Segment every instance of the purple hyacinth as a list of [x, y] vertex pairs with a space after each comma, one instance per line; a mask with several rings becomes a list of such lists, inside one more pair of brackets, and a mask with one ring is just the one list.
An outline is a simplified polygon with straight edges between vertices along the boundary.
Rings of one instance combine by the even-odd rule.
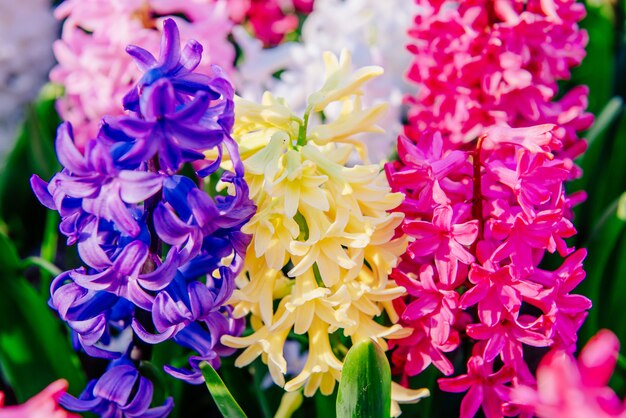
[[[203, 52], [201, 45], [191, 40], [181, 52], [178, 29], [173, 20], [166, 20], [160, 57], [156, 59], [148, 51], [132, 46], [127, 49], [146, 73], [124, 99], [128, 114], [120, 117], [105, 117], [97, 137], [88, 142], [83, 153], [75, 144], [71, 126], [65, 122], [57, 131], [56, 151], [63, 168], [48, 184], [35, 175], [31, 180], [32, 188], [43, 205], [61, 213], [60, 231], [67, 236], [69, 245], [76, 244], [84, 266], [64, 272], [52, 282], [50, 304], [71, 329], [76, 347], [95, 357], [113, 359], [110, 368], [98, 382], [92, 382], [79, 400], [67, 398], [66, 407], [79, 411], [90, 411], [108, 416], [160, 416], [172, 405], [146, 410], [151, 401], [152, 384], [136, 371], [129, 356], [138, 361], [144, 344], [156, 344], [169, 339], [195, 352], [189, 359], [189, 369], [164, 367], [173, 376], [194, 383], [203, 382], [199, 366], [203, 360], [219, 367], [219, 357], [233, 352], [219, 343], [223, 334], [239, 335], [243, 330], [243, 321], [233, 319], [230, 307], [224, 306], [234, 290], [234, 280], [241, 268], [250, 237], [240, 231], [257, 210], [249, 196], [237, 147], [230, 135], [234, 119], [233, 88], [217, 66], [212, 77], [193, 73]], [[205, 194], [202, 178], [207, 176], [231, 185], [229, 195]], [[225, 149], [234, 165], [234, 171], [217, 172]], [[188, 162], [197, 170], [194, 179], [183, 176], [181, 171]], [[203, 152], [214, 149], [219, 157], [214, 161], [206, 161]], [[107, 379], [120, 379], [119, 387], [110, 387]]]
[[142, 376], [130, 360], [124, 358], [111, 362], [107, 371], [98, 380], [92, 380], [78, 398], [66, 393], [60, 398], [59, 403], [67, 409], [80, 412], [92, 412], [106, 418], [116, 418], [120, 417], [135, 418], [155, 418], [166, 417], [171, 411], [174, 405], [171, 397], [166, 399], [162, 406], [150, 408], [153, 392], [153, 385], [150, 380]]

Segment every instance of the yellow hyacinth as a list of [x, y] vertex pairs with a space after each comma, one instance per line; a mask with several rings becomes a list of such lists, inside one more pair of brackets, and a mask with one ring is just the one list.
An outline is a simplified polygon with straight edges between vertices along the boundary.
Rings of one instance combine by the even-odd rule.
[[[326, 81], [320, 90], [311, 95], [304, 115], [294, 115], [282, 100], [266, 92], [260, 105], [236, 97], [234, 137], [238, 144], [246, 171], [245, 179], [259, 211], [242, 230], [253, 236], [245, 261], [244, 273], [236, 280], [238, 288], [233, 295], [234, 316], [242, 317], [249, 314], [253, 333], [244, 337], [223, 336], [222, 341], [227, 346], [245, 349], [235, 363], [243, 367], [260, 356], [267, 365], [274, 382], [291, 392], [303, 388], [305, 396], [312, 396], [318, 389], [324, 394], [331, 394], [341, 375], [342, 360], [349, 346], [360, 340], [371, 338], [387, 350], [386, 339], [404, 338], [411, 332], [394, 323], [399, 318], [391, 302], [406, 291], [387, 277], [407, 246], [407, 237], [395, 235], [396, 227], [401, 223], [403, 215], [392, 211], [402, 202], [403, 195], [391, 192], [381, 164], [346, 166], [356, 151], [364, 157], [364, 149], [355, 137], [358, 133], [382, 131], [375, 123], [386, 107], [382, 104], [365, 110], [360, 100], [362, 84], [383, 72], [380, 67], [365, 67], [353, 73], [350, 67], [350, 55], [344, 52], [339, 59], [330, 53], [325, 54]], [[308, 335], [308, 356], [304, 368], [297, 376], [286, 382], [287, 362], [283, 355], [283, 345], [291, 333]], [[322, 112], [332, 103], [338, 103], [342, 112], [333, 120], [326, 120]], [[404, 399], [414, 400], [426, 394], [417, 390], [413, 395], [401, 394]]]

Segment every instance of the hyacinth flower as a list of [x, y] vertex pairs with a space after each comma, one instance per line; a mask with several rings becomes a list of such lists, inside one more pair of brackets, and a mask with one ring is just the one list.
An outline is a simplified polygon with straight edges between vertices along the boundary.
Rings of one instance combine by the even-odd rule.
[[[391, 277], [408, 291], [408, 296], [394, 301], [402, 326], [414, 329], [408, 338], [393, 341], [393, 372], [403, 375], [403, 383], [432, 364], [448, 377], [457, 373], [448, 355], [463, 346], [469, 351], [466, 372], [455, 377], [440, 379], [439, 384], [444, 391], [467, 392], [461, 404], [461, 417], [472, 417], [481, 407], [488, 417], [502, 416], [504, 404], [510, 401], [510, 387], [520, 385], [534, 386], [536, 382], [528, 363], [542, 354], [538, 348], [550, 347], [572, 353], [575, 349], [578, 331], [591, 305], [589, 299], [571, 292], [586, 277], [582, 265], [586, 252], [569, 247], [565, 240], [577, 233], [570, 220], [574, 198], [565, 196], [564, 183], [576, 168], [567, 158], [560, 158], [558, 152], [563, 146], [551, 124], [524, 128], [493, 127], [477, 139], [473, 149], [444, 142], [441, 133], [423, 134], [418, 143], [401, 136], [398, 141], [399, 161], [385, 165], [391, 188], [407, 195], [400, 208], [406, 215], [401, 228], [412, 240]], [[557, 270], [546, 270], [539, 266], [546, 253], [558, 254], [564, 260]]]
[[619, 354], [620, 342], [611, 331], [605, 329], [599, 331], [585, 346], [575, 360], [570, 352], [555, 349], [543, 358], [537, 369], [537, 387], [519, 386], [512, 390], [511, 403], [508, 407], [512, 412], [517, 412], [524, 416], [530, 416], [562, 418], [573, 418], [592, 417], [605, 418], [626, 416], [626, 408], [624, 403], [608, 385], [609, 380], [614, 371]]
[[82, 150], [88, 141], [96, 136], [104, 116], [121, 117], [124, 113], [119, 103], [140, 78], [145, 70], [137, 66], [132, 57], [123, 50], [129, 43], [150, 50], [158, 49], [164, 21], [168, 16], [178, 22], [184, 42], [194, 39], [202, 43], [202, 61], [195, 72], [210, 76], [214, 73], [210, 64], [217, 64], [232, 76], [235, 49], [228, 39], [233, 24], [229, 17], [229, 1], [225, 0], [106, 0], [69, 0], [61, 3], [55, 10], [56, 19], [63, 20], [62, 38], [54, 42], [54, 55], [58, 63], [50, 73], [50, 81], [63, 85], [66, 94], [57, 100], [57, 110], [62, 118], [72, 124], [75, 130], [77, 147]]
[[4, 394], [0, 391], [0, 418], [39, 418], [43, 417], [50, 418], [77, 418], [80, 416], [68, 412], [59, 406], [59, 399], [67, 392], [68, 385], [67, 381], [61, 379], [52, 383], [39, 393], [21, 405], [13, 406], [4, 406]]
[[[258, 212], [242, 230], [252, 235], [242, 274], [237, 279], [237, 288], [231, 300], [236, 318], [249, 315], [253, 333], [244, 337], [225, 335], [221, 341], [227, 346], [244, 349], [234, 364], [242, 368], [260, 356], [267, 365], [273, 381], [287, 391], [303, 389], [306, 396], [313, 396], [319, 389], [324, 396], [331, 394], [341, 374], [343, 354], [350, 344], [366, 339], [373, 339], [386, 349], [388, 339], [404, 338], [410, 333], [395, 323], [399, 317], [391, 301], [403, 294], [404, 290], [387, 277], [407, 245], [405, 236], [394, 236], [403, 215], [393, 211], [401, 202], [402, 194], [391, 193], [380, 164], [346, 166], [350, 154], [363, 147], [355, 137], [358, 133], [381, 130], [375, 124], [385, 105], [364, 108], [360, 102], [361, 86], [382, 71], [379, 67], [365, 67], [352, 72], [349, 53], [344, 52], [339, 59], [331, 53], [325, 54], [326, 80], [321, 88], [309, 96], [307, 109], [304, 115], [296, 115], [278, 98], [267, 92], [261, 105], [236, 97], [234, 138], [238, 142], [252, 198], [258, 206]], [[284, 378], [289, 366], [283, 352], [290, 333], [308, 336], [308, 352], [303, 370], [289, 381]], [[330, 103], [339, 103], [343, 110], [338, 118], [319, 125], [308, 124], [312, 115], [325, 109]], [[426, 395], [426, 390], [406, 395], [414, 401]], [[392, 323], [382, 324], [376, 321], [385, 313]]]
[[[401, 120], [401, 111], [404, 94], [413, 92], [415, 88], [406, 81], [405, 73], [411, 61], [411, 53], [398, 45], [406, 45], [410, 40], [407, 31], [418, 8], [409, 0], [389, 0], [382, 2], [375, 0], [316, 0], [311, 11], [302, 24], [300, 39], [296, 42], [284, 42], [272, 48], [265, 48], [260, 40], [250, 36], [241, 26], [233, 27], [233, 36], [243, 51], [243, 56], [237, 66], [237, 90], [239, 95], [248, 100], [260, 101], [264, 91], [271, 91], [275, 96], [284, 98], [290, 107], [297, 113], [304, 113], [307, 103], [307, 92], [312, 91], [324, 82], [324, 65], [318, 58], [323, 51], [330, 51], [338, 55], [343, 47], [350, 52], [355, 66], [377, 65], [383, 67], [384, 73], [363, 86], [363, 105], [367, 107], [383, 103], [388, 103], [388, 111], [379, 119], [379, 125], [385, 127], [386, 135], [382, 136], [376, 133], [363, 133], [358, 138], [367, 145], [369, 161], [376, 162], [390, 158], [395, 139], [402, 129]], [[324, 113], [331, 117], [337, 117], [341, 108], [328, 107]]]
[[420, 8], [413, 27], [409, 31], [412, 41], [408, 47], [415, 58], [406, 76], [419, 86], [416, 94], [407, 98], [409, 109], [405, 134], [416, 141], [426, 129], [440, 131], [446, 140], [457, 145], [473, 141], [492, 125], [506, 124], [517, 127], [545, 124], [557, 124], [554, 136], [564, 144], [559, 153], [573, 159], [585, 149], [578, 133], [589, 128], [594, 117], [586, 112], [588, 89], [584, 86], [575, 87], [558, 99], [558, 81], [570, 79], [572, 68], [580, 64], [585, 55], [585, 49], [588, 39], [587, 33], [579, 28], [578, 23], [585, 15], [584, 4], [575, 0], [531, 0], [527, 1], [503, 0], [474, 0], [458, 2], [439, 0], [415, 0]]
[[[90, 384], [78, 399], [65, 395], [60, 402], [71, 410], [92, 412], [105, 416], [151, 417], [166, 416], [173, 406], [170, 398], [161, 406], [151, 407], [153, 384], [135, 368], [136, 361], [145, 359], [146, 345], [171, 340], [193, 351], [188, 368], [165, 365], [165, 371], [192, 384], [203, 382], [199, 364], [206, 361], [217, 367], [220, 357], [235, 351], [219, 343], [223, 334], [240, 335], [244, 321], [234, 319], [226, 303], [235, 288], [235, 278], [243, 266], [244, 253], [251, 238], [240, 229], [254, 214], [236, 144], [230, 136], [233, 122], [233, 89], [220, 67], [212, 66], [212, 76], [193, 73], [201, 60], [202, 46], [193, 40], [181, 50], [178, 28], [174, 20], [166, 20], [159, 58], [135, 45], [128, 49], [144, 73], [124, 100], [129, 112], [122, 116], [106, 116], [99, 134], [84, 145], [84, 151], [77, 146], [70, 123], [59, 126], [56, 144], [57, 155], [64, 168], [47, 183], [34, 175], [30, 182], [41, 203], [61, 214], [60, 231], [68, 237], [68, 244], [76, 244], [84, 266], [62, 273], [52, 281], [50, 305], [70, 327], [75, 344], [89, 355], [112, 360], [106, 374]], [[224, 192], [209, 196], [202, 187], [206, 175], [228, 187]], [[225, 149], [234, 170], [217, 173]], [[198, 170], [191, 179], [180, 174], [183, 165], [194, 171], [193, 163]], [[215, 149], [216, 161], [206, 161], [203, 152], [207, 149]]]

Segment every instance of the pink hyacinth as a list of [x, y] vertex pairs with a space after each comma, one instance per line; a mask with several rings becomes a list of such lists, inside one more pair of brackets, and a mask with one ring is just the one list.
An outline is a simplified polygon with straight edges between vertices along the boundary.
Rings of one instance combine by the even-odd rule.
[[541, 418], [585, 418], [589, 417], [600, 418], [626, 417], [626, 405], [607, 384], [614, 370], [619, 352], [619, 341], [613, 333], [607, 330], [601, 330], [590, 340], [581, 352], [577, 361], [568, 351], [554, 350], [543, 358], [537, 370], [537, 384], [533, 386], [521, 385], [512, 389], [510, 403], [507, 409], [513, 412], [521, 412], [522, 416], [537, 416]]
[[230, 0], [228, 5], [231, 18], [234, 22], [239, 23], [248, 22], [255, 36], [262, 41], [265, 46], [273, 46], [278, 44], [283, 41], [286, 35], [296, 30], [299, 24], [297, 13], [306, 14], [312, 12], [314, 0]]
[[3, 407], [4, 395], [0, 391], [0, 418], [79, 418], [79, 416], [68, 412], [61, 408], [58, 403], [59, 398], [67, 391], [68, 385], [67, 381], [61, 379], [52, 383], [41, 392], [30, 399], [22, 405], [14, 406], [9, 406]]
[[[472, 143], [461, 145], [444, 139], [443, 135], [425, 133], [415, 142], [403, 137], [398, 140], [399, 160], [385, 166], [393, 190], [405, 193], [406, 199], [401, 207], [406, 216], [401, 229], [414, 239], [392, 276], [397, 283], [407, 288], [408, 296], [394, 302], [404, 326], [414, 329], [409, 337], [391, 343], [396, 346], [392, 356], [394, 372], [402, 375], [403, 382], [432, 364], [446, 375], [453, 375], [455, 370], [445, 354], [457, 349], [464, 338], [472, 349], [466, 376], [439, 380], [442, 390], [462, 392], [471, 387], [462, 405], [460, 417], [472, 417], [481, 405], [487, 417], [503, 416], [503, 404], [509, 401], [509, 385], [533, 385], [535, 380], [526, 362], [540, 353], [536, 348], [553, 347], [569, 352], [575, 350], [576, 334], [590, 307], [589, 299], [571, 293], [584, 277], [582, 262], [586, 253], [569, 247], [565, 240], [576, 233], [570, 219], [572, 201], [566, 198], [563, 182], [575, 176], [576, 170], [569, 158], [559, 156], [563, 145], [556, 135], [557, 128], [553, 124], [522, 128], [494, 127]], [[538, 266], [547, 252], [557, 254], [564, 258], [562, 265], [554, 271], [544, 270]]]
[[194, 38], [204, 46], [202, 61], [198, 71], [211, 75], [209, 63], [218, 64], [228, 72], [232, 72], [235, 50], [227, 39], [233, 25], [228, 16], [228, 2], [223, 0], [67, 0], [56, 9], [55, 14], [58, 19], [65, 19], [62, 36], [54, 45], [54, 51], [58, 64], [50, 73], [50, 80], [65, 86], [65, 95], [57, 101], [57, 108], [62, 118], [72, 123], [76, 136], [76, 143], [81, 147], [97, 134], [102, 116], [107, 115], [120, 115], [122, 111], [119, 104], [126, 93], [137, 81], [141, 73], [125, 50], [127, 44], [134, 44], [149, 50], [158, 50], [163, 20], [173, 14], [184, 42]]

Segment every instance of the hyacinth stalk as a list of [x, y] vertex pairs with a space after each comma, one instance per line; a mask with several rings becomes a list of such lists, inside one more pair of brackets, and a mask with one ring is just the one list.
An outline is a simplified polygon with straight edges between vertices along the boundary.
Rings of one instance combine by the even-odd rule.
[[[395, 324], [399, 317], [391, 301], [404, 293], [388, 276], [407, 243], [406, 236], [394, 236], [403, 216], [393, 210], [402, 202], [402, 194], [391, 192], [380, 164], [345, 166], [350, 155], [364, 147], [353, 137], [359, 133], [380, 131], [375, 124], [385, 105], [363, 108], [360, 98], [362, 85], [382, 72], [381, 67], [364, 67], [352, 73], [350, 55], [344, 51], [340, 58], [330, 53], [325, 53], [326, 77], [322, 88], [310, 95], [304, 115], [296, 115], [279, 99], [266, 92], [260, 104], [236, 98], [236, 118], [234, 136], [239, 145], [251, 196], [259, 211], [242, 230], [252, 235], [242, 274], [237, 279], [237, 288], [231, 300], [236, 318], [249, 315], [253, 333], [245, 337], [224, 336], [221, 341], [228, 346], [245, 349], [235, 361], [241, 368], [261, 356], [275, 383], [291, 392], [304, 387], [305, 396], [313, 396], [319, 389], [323, 395], [330, 395], [341, 375], [342, 360], [349, 346], [364, 339], [373, 339], [386, 351], [387, 340], [406, 337], [410, 332]], [[292, 333], [309, 336], [305, 367], [294, 377], [285, 382], [288, 365], [282, 349]], [[343, 110], [338, 118], [316, 125], [308, 125], [312, 115], [323, 111], [337, 101]], [[415, 401], [426, 395], [427, 390], [395, 395]], [[386, 326], [377, 321], [383, 314], [390, 318]]]
[[[202, 54], [202, 45], [190, 40], [182, 50], [177, 24], [165, 19], [159, 58], [136, 45], [126, 48], [144, 74], [124, 98], [125, 115], [105, 117], [98, 135], [86, 143], [82, 153], [75, 141], [71, 124], [65, 123], [59, 127], [56, 143], [57, 156], [64, 168], [47, 183], [34, 175], [30, 183], [42, 204], [61, 213], [60, 230], [71, 244], [77, 244], [79, 255], [86, 266], [64, 272], [52, 281], [50, 305], [71, 328], [75, 346], [92, 356], [112, 360], [102, 378], [90, 382], [79, 399], [64, 394], [60, 404], [73, 411], [88, 411], [105, 416], [166, 416], [174, 406], [170, 397], [163, 405], [150, 408], [154, 384], [137, 369], [137, 362], [149, 359], [151, 345], [170, 340], [195, 352], [188, 360], [189, 369], [165, 365], [166, 373], [192, 383], [201, 383], [203, 379], [199, 366], [204, 360], [219, 367], [219, 357], [234, 352], [218, 342], [223, 334], [240, 335], [244, 322], [232, 318], [230, 307], [224, 306], [235, 286], [234, 279], [241, 268], [249, 237], [240, 230], [256, 211], [249, 197], [236, 144], [230, 136], [233, 123], [233, 88], [218, 65], [211, 67], [211, 75], [196, 73]], [[206, 175], [229, 187], [227, 192], [207, 194], [203, 188]], [[234, 169], [217, 175], [224, 149], [227, 153]], [[207, 162], [202, 152], [208, 149], [216, 150], [216, 160]], [[193, 173], [191, 178], [180, 174], [184, 166]]]
[[[391, 277], [407, 289], [408, 296], [395, 302], [403, 326], [414, 329], [410, 337], [393, 342], [394, 372], [403, 375], [403, 383], [432, 364], [447, 376], [458, 376], [438, 380], [442, 390], [467, 393], [461, 404], [461, 417], [473, 417], [481, 407], [488, 418], [521, 412], [510, 401], [511, 386], [537, 384], [529, 365], [540, 358], [547, 346], [570, 353], [576, 349], [577, 332], [592, 305], [587, 298], [571, 293], [586, 276], [582, 265], [586, 252], [569, 247], [565, 240], [577, 233], [571, 222], [573, 206], [584, 199], [584, 192], [567, 196], [563, 184], [582, 175], [573, 160], [587, 148], [577, 132], [590, 126], [593, 117], [585, 113], [587, 90], [583, 87], [574, 88], [559, 101], [553, 100], [557, 93], [557, 81], [569, 77], [569, 69], [582, 60], [587, 35], [576, 26], [585, 10], [573, 1], [488, 2], [479, 0], [452, 5], [448, 2], [418, 0], [423, 9], [411, 33], [416, 41], [410, 48], [416, 57], [409, 76], [421, 85], [417, 95], [411, 99], [406, 136], [398, 139], [399, 160], [385, 166], [392, 189], [407, 194], [400, 210], [406, 214], [401, 229], [414, 240]], [[546, 253], [554, 253], [564, 259], [555, 270], [541, 264]], [[462, 349], [467, 359], [466, 368], [457, 371], [449, 359]]]

